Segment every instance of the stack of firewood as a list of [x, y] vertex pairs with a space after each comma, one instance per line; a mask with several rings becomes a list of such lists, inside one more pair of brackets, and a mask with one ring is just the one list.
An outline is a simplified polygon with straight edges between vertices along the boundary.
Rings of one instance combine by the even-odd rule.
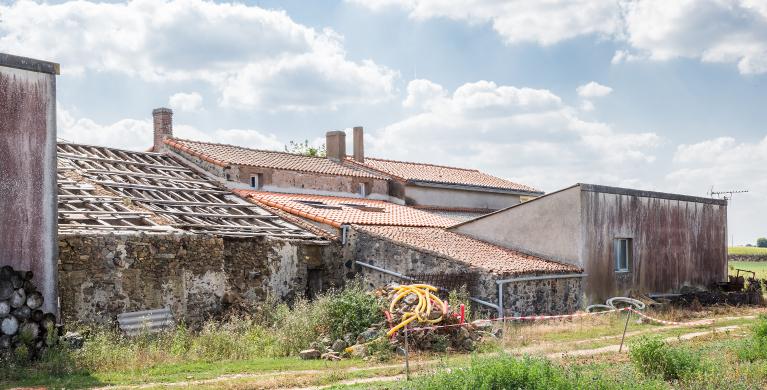
[[42, 312], [43, 297], [32, 281], [33, 273], [29, 271], [17, 271], [9, 266], [2, 266], [0, 270], [0, 355], [5, 354], [18, 348], [24, 346], [30, 357], [39, 356], [46, 348], [54, 345], [58, 337], [55, 314]]

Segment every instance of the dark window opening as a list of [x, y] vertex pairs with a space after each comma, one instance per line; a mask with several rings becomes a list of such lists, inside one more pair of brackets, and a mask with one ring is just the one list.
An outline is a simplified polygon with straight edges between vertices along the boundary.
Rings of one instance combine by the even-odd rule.
[[633, 250], [632, 242], [632, 238], [615, 238], [614, 242], [615, 270], [617, 272], [629, 272], [631, 267]]

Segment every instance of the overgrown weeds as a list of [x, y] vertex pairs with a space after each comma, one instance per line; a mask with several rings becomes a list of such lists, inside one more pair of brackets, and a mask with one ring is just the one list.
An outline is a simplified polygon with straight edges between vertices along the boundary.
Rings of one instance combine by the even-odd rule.
[[690, 377], [694, 374], [702, 370], [701, 359], [690, 351], [680, 347], [673, 347], [669, 345], [659, 336], [641, 336], [635, 341], [631, 343], [630, 356], [632, 362], [644, 375], [652, 377], [658, 376], [666, 380], [676, 380]]
[[738, 351], [738, 357], [742, 360], [752, 362], [767, 359], [767, 315], [760, 315], [757, 320], [752, 329], [750, 338], [743, 341]]

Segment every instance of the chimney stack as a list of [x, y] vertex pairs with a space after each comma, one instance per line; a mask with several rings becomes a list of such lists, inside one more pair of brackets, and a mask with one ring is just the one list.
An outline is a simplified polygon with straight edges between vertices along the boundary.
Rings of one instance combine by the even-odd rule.
[[173, 138], [172, 125], [172, 117], [173, 113], [171, 109], [167, 108], [157, 108], [152, 111], [154, 132], [154, 140], [153, 151], [156, 152], [163, 150], [165, 138]]
[[360, 163], [364, 163], [365, 159], [364, 150], [364, 134], [363, 127], [358, 126], [353, 128], [353, 156], [354, 160]]
[[330, 131], [326, 133], [326, 154], [328, 158], [336, 161], [343, 162], [346, 157], [346, 135], [344, 131]]

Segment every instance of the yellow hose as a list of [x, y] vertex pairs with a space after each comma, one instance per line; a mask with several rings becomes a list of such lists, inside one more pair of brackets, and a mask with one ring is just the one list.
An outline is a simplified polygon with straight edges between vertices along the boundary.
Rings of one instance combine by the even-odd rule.
[[[388, 310], [394, 314], [396, 305], [404, 298], [412, 294], [418, 298], [418, 303], [413, 310], [402, 314], [401, 322], [387, 332], [387, 336], [391, 336], [404, 327], [416, 320], [420, 323], [434, 324], [442, 321], [447, 310], [446, 304], [431, 292], [435, 292], [439, 289], [433, 286], [425, 284], [414, 284], [412, 285], [402, 285], [395, 288], [393, 297]], [[441, 311], [438, 318], [431, 320], [429, 318], [433, 309], [432, 302], [436, 303]]]

